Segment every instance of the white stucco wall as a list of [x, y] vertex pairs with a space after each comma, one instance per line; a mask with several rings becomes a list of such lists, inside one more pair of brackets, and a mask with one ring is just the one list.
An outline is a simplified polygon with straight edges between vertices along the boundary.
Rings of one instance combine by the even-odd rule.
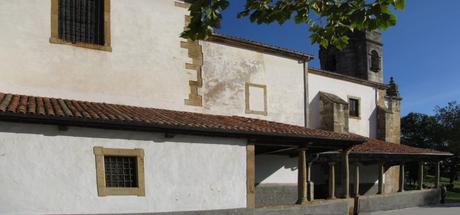
[[[304, 87], [303, 68], [304, 64], [300, 63], [296, 60], [236, 47], [210, 42], [202, 42], [204, 55], [203, 74], [204, 85], [203, 90], [204, 99], [203, 112], [245, 116], [265, 119], [292, 124], [304, 126]], [[247, 82], [267, 86], [267, 107], [268, 115], [266, 116], [245, 113], [245, 85]]]
[[50, 33], [51, 0], [1, 0], [0, 5], [0, 25], [2, 29], [0, 36], [0, 61], [2, 76], [0, 83], [0, 91], [4, 92], [30, 95], [45, 96], [113, 103], [194, 111], [193, 107], [184, 105], [184, 100], [189, 96], [189, 80], [195, 79], [195, 72], [185, 69], [185, 63], [191, 61], [187, 54], [187, 50], [180, 47], [180, 36], [185, 24], [185, 16], [187, 12], [186, 8], [176, 7], [173, 0], [111, 0], [111, 39], [113, 51], [109, 52], [75, 47], [67, 45], [53, 44], [49, 43]]
[[360, 107], [361, 114], [359, 119], [349, 118], [349, 131], [361, 135], [368, 137], [375, 138], [377, 131], [377, 89], [372, 87], [320, 75], [308, 73], [308, 79], [309, 109], [309, 126], [312, 128], [320, 128], [319, 92], [322, 91], [336, 95], [348, 102], [348, 96], [359, 97], [361, 102]]
[[[0, 129], [0, 191], [0, 214], [12, 214], [95, 213], [121, 213], [174, 211], [237, 208], [246, 207], [246, 141], [241, 139], [188, 136], [179, 135], [173, 138], [165, 138], [164, 134], [141, 132], [118, 131], [70, 127], [68, 131], [59, 131], [57, 126], [52, 126], [10, 123], [0, 122]], [[94, 146], [118, 148], [143, 148], [145, 155], [145, 181], [146, 197], [128, 196], [118, 196], [98, 197], [96, 183], [95, 158], [93, 151]]]
[[[190, 93], [189, 81], [197, 79], [195, 71], [185, 69], [185, 63], [192, 63], [187, 49], [181, 48], [182, 39], [178, 36], [184, 30], [185, 16], [188, 12], [185, 8], [175, 6], [175, 0], [111, 0], [111, 42], [113, 51], [109, 52], [49, 43], [51, 28], [50, 23], [51, 9], [50, 0], [2, 0], [0, 4], [0, 25], [2, 29], [0, 36], [0, 62], [3, 77], [0, 81], [0, 92], [83, 100], [208, 113], [215, 114], [242, 115], [279, 121], [294, 124], [303, 125], [303, 65], [296, 60], [210, 42], [202, 42], [204, 58], [203, 73], [204, 86], [198, 90], [203, 97], [203, 107], [186, 106], [184, 101]], [[244, 86], [246, 82], [268, 85], [268, 117], [245, 113]]]
[[277, 183], [282, 184], [297, 183], [298, 174], [297, 170], [298, 158], [290, 158], [289, 156], [271, 155], [256, 155], [255, 163], [256, 171], [256, 183]]

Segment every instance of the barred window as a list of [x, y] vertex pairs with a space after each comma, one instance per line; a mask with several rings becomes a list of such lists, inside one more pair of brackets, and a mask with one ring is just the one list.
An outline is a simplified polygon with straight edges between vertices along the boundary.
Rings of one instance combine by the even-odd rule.
[[94, 147], [94, 152], [96, 160], [97, 186], [99, 196], [116, 195], [130, 195], [145, 196], [144, 173], [144, 153], [142, 149], [119, 149], [98, 147]]
[[59, 11], [58, 18], [59, 22], [58, 27], [59, 38], [66, 41], [74, 43], [78, 42], [94, 44], [100, 45], [104, 45], [104, 0], [59, 0]]
[[104, 156], [105, 175], [106, 181], [106, 187], [138, 187], [137, 178], [137, 166], [136, 157], [112, 156]]

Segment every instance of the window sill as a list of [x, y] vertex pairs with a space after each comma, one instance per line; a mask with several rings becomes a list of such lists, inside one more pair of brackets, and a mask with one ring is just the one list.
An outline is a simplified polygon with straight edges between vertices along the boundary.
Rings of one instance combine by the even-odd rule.
[[78, 42], [74, 43], [63, 40], [58, 38], [52, 38], [54, 37], [50, 38], [50, 43], [55, 44], [68, 45], [77, 47], [90, 49], [103, 51], [112, 52], [112, 47], [108, 45], [99, 45], [86, 43]]
[[361, 120], [361, 117], [359, 116], [349, 116], [349, 119], [352, 119]]
[[137, 187], [131, 188], [110, 188], [106, 187], [104, 188], [100, 188], [98, 192], [100, 197], [108, 196], [113, 195], [117, 195], [121, 196], [121, 195], [140, 196], [145, 196], [145, 190], [141, 188], [135, 188]]

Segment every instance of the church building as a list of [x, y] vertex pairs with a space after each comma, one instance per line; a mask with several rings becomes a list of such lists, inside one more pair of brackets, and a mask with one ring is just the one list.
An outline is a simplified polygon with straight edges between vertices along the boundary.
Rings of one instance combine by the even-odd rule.
[[[341, 51], [332, 48], [319, 50], [320, 69], [308, 67], [313, 55], [231, 36], [215, 34], [202, 41], [185, 40], [179, 36], [190, 20], [188, 13], [189, 3], [179, 0], [6, 0], [0, 2], [0, 75], [0, 191], [0, 214], [110, 214], [114, 213], [209, 214], [303, 214], [307, 213], [348, 214], [400, 208], [439, 202], [439, 162], [452, 154], [443, 152], [400, 145], [400, 109], [402, 100], [394, 79], [384, 84], [383, 43], [379, 32], [352, 33], [349, 47]], [[419, 162], [419, 190], [405, 191], [405, 165], [409, 162]], [[430, 188], [423, 187], [423, 165], [435, 165], [435, 186]]]

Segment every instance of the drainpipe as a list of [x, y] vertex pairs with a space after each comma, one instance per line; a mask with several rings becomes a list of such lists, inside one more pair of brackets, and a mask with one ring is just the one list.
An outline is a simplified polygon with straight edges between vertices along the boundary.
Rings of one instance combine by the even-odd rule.
[[309, 127], [309, 121], [308, 123], [309, 117], [308, 118], [309, 113], [309, 101], [308, 82], [308, 65], [306, 60], [304, 60], [303, 63], [303, 67], [304, 89], [304, 127], [307, 128]]

